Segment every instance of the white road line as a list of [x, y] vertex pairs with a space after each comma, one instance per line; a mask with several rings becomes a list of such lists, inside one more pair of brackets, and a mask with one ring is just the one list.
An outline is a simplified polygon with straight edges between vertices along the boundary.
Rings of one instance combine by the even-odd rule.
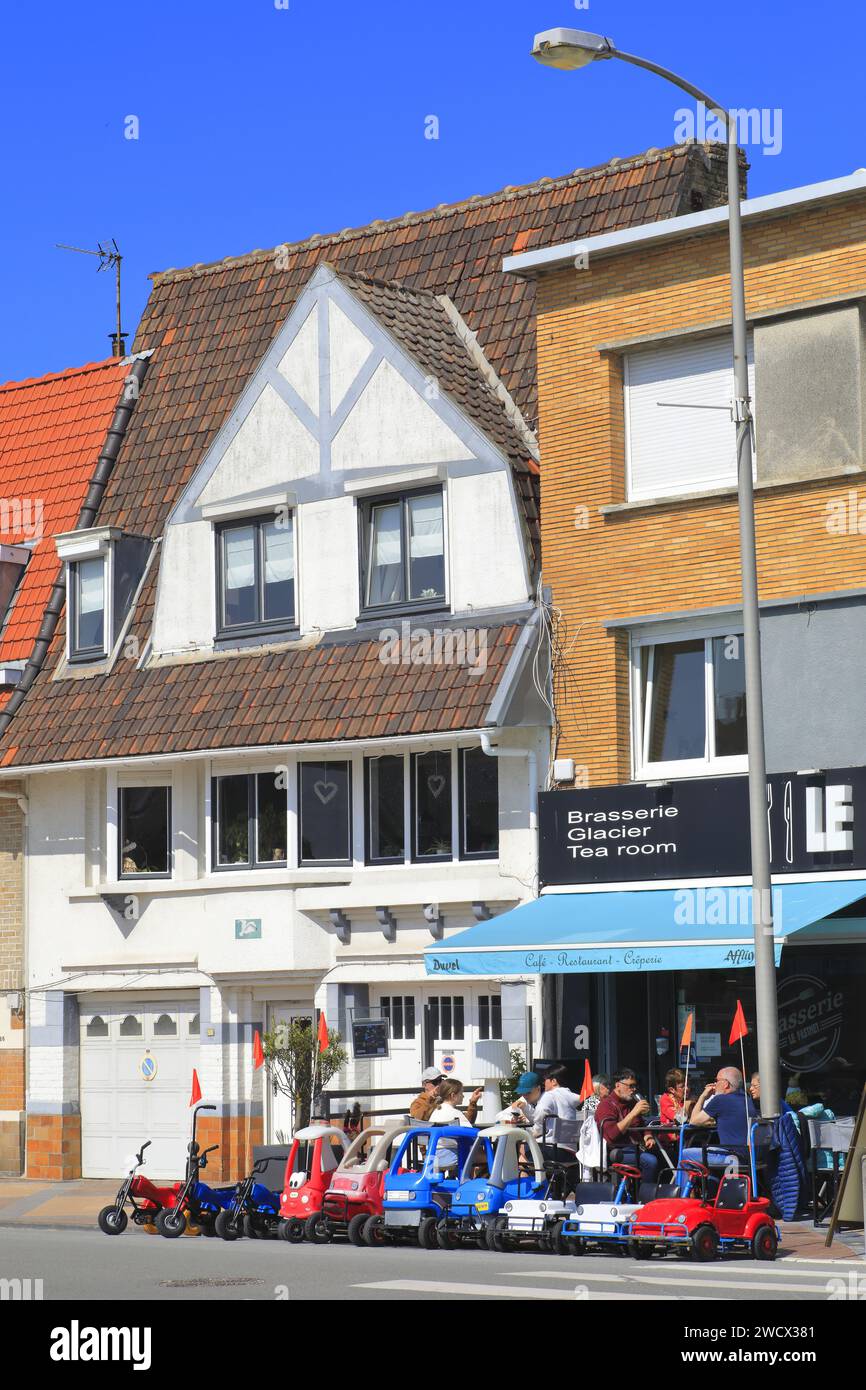
[[[404, 1279], [355, 1284], [351, 1287], [384, 1291], [452, 1294], [461, 1297], [474, 1296], [541, 1300], [548, 1301], [586, 1301], [583, 1297], [573, 1291], [545, 1289], [532, 1286], [512, 1286]], [[665, 1298], [665, 1294], [597, 1292], [589, 1292], [590, 1301], [658, 1301]], [[700, 1299], [683, 1299], [677, 1301], [713, 1301]], [[575, 1288], [585, 1287], [579, 1279], [575, 1284]]]
[[[596, 1280], [627, 1285], [634, 1282], [663, 1288], [670, 1287], [713, 1288], [744, 1291], [764, 1291], [827, 1294], [826, 1283], [812, 1285], [750, 1280], [745, 1283], [731, 1279], [710, 1279], [693, 1276], [685, 1277], [631, 1273], [624, 1275], [595, 1274], [589, 1271], [577, 1276], [572, 1272], [549, 1271], [534, 1271], [532, 1277], [551, 1280], [566, 1279], [573, 1283], [578, 1282], [591, 1283]], [[526, 1277], [523, 1273], [503, 1272], [504, 1277]]]

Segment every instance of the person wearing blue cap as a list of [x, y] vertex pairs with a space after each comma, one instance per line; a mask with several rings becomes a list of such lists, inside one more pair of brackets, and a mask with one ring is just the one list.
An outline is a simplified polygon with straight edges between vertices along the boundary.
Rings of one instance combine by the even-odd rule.
[[515, 1100], [496, 1117], [496, 1122], [501, 1123], [532, 1124], [535, 1114], [535, 1107], [541, 1097], [543, 1088], [540, 1077], [536, 1072], [529, 1071], [521, 1074], [515, 1088]]

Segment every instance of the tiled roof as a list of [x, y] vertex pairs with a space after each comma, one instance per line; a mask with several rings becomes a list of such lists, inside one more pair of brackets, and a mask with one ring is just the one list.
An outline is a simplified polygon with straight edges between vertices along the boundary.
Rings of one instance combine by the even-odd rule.
[[[135, 662], [121, 657], [111, 674], [70, 681], [39, 678], [7, 732], [0, 761], [4, 767], [93, 759], [144, 756], [208, 748], [213, 750], [455, 731], [482, 726], [522, 625], [513, 621], [487, 627], [483, 671], [474, 675], [469, 664], [400, 665], [382, 661], [383, 645], [377, 632], [276, 651], [181, 662], [138, 670]], [[153, 582], [135, 620], [137, 635], [145, 637], [151, 615]]]
[[30, 380], [0, 384], [0, 495], [6, 508], [0, 508], [1, 541], [9, 545], [24, 541], [36, 531], [38, 538], [0, 635], [0, 663], [27, 659], [38, 634], [45, 606], [60, 568], [53, 541], [54, 536], [75, 527], [128, 370], [118, 359], [109, 360]]

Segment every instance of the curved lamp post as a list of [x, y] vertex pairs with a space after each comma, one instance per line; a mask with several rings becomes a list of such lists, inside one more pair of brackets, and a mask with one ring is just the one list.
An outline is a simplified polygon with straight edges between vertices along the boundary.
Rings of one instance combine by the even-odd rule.
[[756, 1026], [764, 1114], [774, 1115], [779, 1111], [778, 1009], [776, 993], [764, 734], [751, 439], [751, 416], [747, 360], [747, 338], [736, 123], [724, 107], [698, 88], [663, 67], [642, 58], [619, 51], [607, 37], [559, 27], [537, 35], [531, 55], [545, 66], [572, 71], [595, 61], [616, 58], [659, 75], [699, 101], [723, 120], [727, 134], [727, 167], [734, 382], [735, 392], [732, 409], [736, 440], [744, 642], [753, 919], [755, 956]]

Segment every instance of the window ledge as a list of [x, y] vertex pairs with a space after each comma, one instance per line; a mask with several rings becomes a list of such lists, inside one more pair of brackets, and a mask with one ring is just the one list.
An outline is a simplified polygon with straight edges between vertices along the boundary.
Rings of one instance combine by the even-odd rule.
[[[605, 516], [631, 512], [638, 512], [650, 508], [716, 499], [736, 499], [738, 487], [731, 485], [726, 487], [671, 494], [604, 505], [598, 508], [599, 515]], [[812, 487], [853, 477], [863, 477], [865, 469], [853, 466], [835, 473], [806, 478], [765, 481], [755, 480], [754, 493], [790, 488]]]
[[116, 880], [69, 890], [67, 895], [68, 901], [95, 901], [107, 895], [128, 896], [165, 896], [222, 890], [279, 887], [307, 887], [344, 886], [350, 881], [351, 869], [324, 869], [299, 869], [273, 871], [263, 870], [248, 870], [240, 872], [219, 872], [192, 879], [150, 879], [143, 878]]

